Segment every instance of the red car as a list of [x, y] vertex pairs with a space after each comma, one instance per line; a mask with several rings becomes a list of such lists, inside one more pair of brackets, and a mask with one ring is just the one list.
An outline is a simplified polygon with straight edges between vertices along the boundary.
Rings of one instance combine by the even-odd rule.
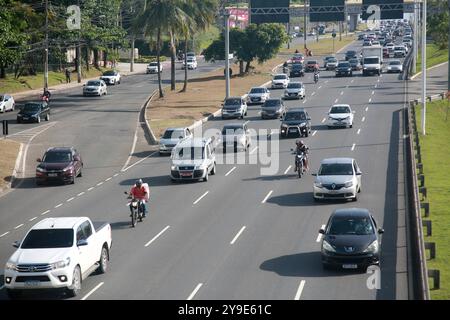
[[303, 65], [304, 61], [304, 55], [300, 53], [296, 53], [296, 55], [295, 53], [291, 60], [292, 64], [297, 63], [302, 63]]
[[81, 177], [82, 173], [83, 163], [80, 154], [72, 147], [56, 147], [52, 148], [49, 148], [45, 153], [42, 159], [36, 159], [39, 163], [36, 169], [36, 184], [40, 185], [45, 182], [53, 182], [74, 183], [77, 176]]
[[307, 71], [311, 71], [311, 72], [317, 69], [318, 71], [319, 67], [319, 64], [317, 60], [310, 60], [308, 61], [307, 61], [305, 69]]

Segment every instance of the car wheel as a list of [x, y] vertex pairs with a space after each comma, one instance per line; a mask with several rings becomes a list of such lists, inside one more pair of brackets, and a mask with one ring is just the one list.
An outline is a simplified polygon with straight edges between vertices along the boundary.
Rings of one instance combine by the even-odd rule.
[[18, 299], [22, 296], [22, 292], [21, 290], [11, 289], [7, 289], [6, 292], [9, 299], [14, 300]]
[[73, 278], [71, 286], [67, 288], [67, 294], [71, 297], [76, 297], [79, 293], [81, 290], [81, 281], [82, 283], [80, 267], [78, 266], [76, 266], [73, 274]]
[[216, 165], [215, 162], [211, 171], [211, 175], [215, 175], [216, 173]]
[[306, 137], [310, 136], [309, 135], [309, 133], [307, 129], [304, 135]]
[[78, 177], [82, 177], [82, 170], [80, 168], [80, 171], [78, 175]]
[[204, 178], [203, 177], [203, 182], [207, 182], [209, 179], [209, 174], [207, 171], [206, 174]]
[[41, 122], [41, 119], [39, 115], [38, 116], [36, 122], [39, 123]]
[[352, 124], [350, 124], [349, 127], [352, 128]]
[[109, 254], [108, 249], [104, 246], [101, 251], [101, 253], [99, 263], [98, 273], [102, 274], [106, 273], [108, 268]]
[[50, 120], [50, 116], [48, 113], [45, 118], [46, 121], [49, 121]]
[[75, 177], [74, 175], [70, 183], [71, 184], [75, 184]]
[[354, 198], [352, 198], [352, 201], [355, 202], [357, 201], [357, 197], [356, 193]]
[[361, 187], [358, 188], [358, 193], [361, 193]]

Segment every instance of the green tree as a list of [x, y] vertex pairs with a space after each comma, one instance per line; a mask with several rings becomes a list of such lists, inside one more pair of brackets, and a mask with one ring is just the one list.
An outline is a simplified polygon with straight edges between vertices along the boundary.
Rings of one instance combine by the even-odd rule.
[[447, 5], [447, 1], [428, 0], [428, 10], [432, 13], [427, 16], [427, 32], [433, 39], [436, 45], [441, 49], [448, 48], [449, 12]]

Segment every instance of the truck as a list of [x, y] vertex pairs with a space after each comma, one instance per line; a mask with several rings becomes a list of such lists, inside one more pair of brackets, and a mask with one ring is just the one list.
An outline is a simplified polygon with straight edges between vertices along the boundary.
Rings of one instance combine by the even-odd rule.
[[383, 57], [383, 48], [380, 46], [371, 46], [367, 47], [363, 47], [361, 54], [362, 58], [363, 76], [372, 74], [376, 74], [380, 75], [382, 71]]
[[60, 217], [56, 218], [47, 218], [34, 225], [27, 233], [21, 242], [17, 241], [12, 245], [17, 248], [6, 264], [4, 274], [4, 283], [8, 296], [12, 299], [19, 298], [26, 290], [35, 289], [54, 290], [58, 289], [66, 292], [69, 297], [75, 297], [80, 293], [82, 281], [95, 271], [102, 273], [107, 272], [110, 256], [110, 251], [112, 243], [111, 226], [107, 223], [100, 222], [94, 223], [87, 217]]

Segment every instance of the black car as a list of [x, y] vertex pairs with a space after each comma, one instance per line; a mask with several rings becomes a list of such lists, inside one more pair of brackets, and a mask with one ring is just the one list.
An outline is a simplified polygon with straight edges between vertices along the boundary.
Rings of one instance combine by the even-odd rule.
[[290, 71], [290, 77], [303, 77], [305, 72], [303, 64], [297, 63], [296, 64], [292, 64]]
[[362, 67], [359, 61], [359, 59], [355, 58], [356, 59], [351, 59], [348, 61], [353, 71], [357, 71], [361, 70]]
[[278, 98], [278, 99], [273, 98], [271, 99], [267, 99], [264, 103], [261, 108], [261, 118], [264, 119], [273, 118], [271, 119], [282, 117], [284, 114], [286, 110], [285, 111], [285, 106], [282, 100]]
[[82, 176], [83, 163], [80, 155], [77, 150], [72, 147], [55, 147], [47, 150], [42, 159], [36, 159], [39, 163], [36, 169], [36, 184], [40, 185], [46, 182], [60, 182], [65, 183], [67, 182], [73, 184], [75, 181], [75, 177]]
[[352, 76], [352, 68], [349, 62], [347, 61], [342, 61], [340, 62], [339, 62], [335, 70], [335, 73], [336, 77], [343, 75], [348, 76]]
[[353, 58], [357, 58], [357, 52], [352, 50], [350, 50], [346, 52], [345, 56], [345, 60], [348, 61], [348, 60]]
[[50, 109], [49, 105], [45, 102], [33, 102], [31, 103], [26, 103], [17, 114], [17, 123], [26, 122], [35, 122], [40, 123], [42, 119], [49, 121], [50, 119]]
[[378, 229], [376, 222], [369, 210], [358, 208], [347, 208], [343, 209], [336, 209], [331, 215], [325, 228], [318, 231], [323, 235], [321, 247], [321, 255], [323, 267], [326, 269], [330, 267], [336, 267], [340, 269], [351, 269], [366, 268], [371, 265], [379, 265], [381, 252], [381, 243], [379, 235], [385, 231], [382, 229]]
[[307, 111], [303, 108], [291, 108], [286, 112], [284, 118], [280, 121], [282, 121], [280, 131], [280, 137], [287, 137], [292, 134], [295, 135], [308, 137], [311, 131], [311, 119]]

